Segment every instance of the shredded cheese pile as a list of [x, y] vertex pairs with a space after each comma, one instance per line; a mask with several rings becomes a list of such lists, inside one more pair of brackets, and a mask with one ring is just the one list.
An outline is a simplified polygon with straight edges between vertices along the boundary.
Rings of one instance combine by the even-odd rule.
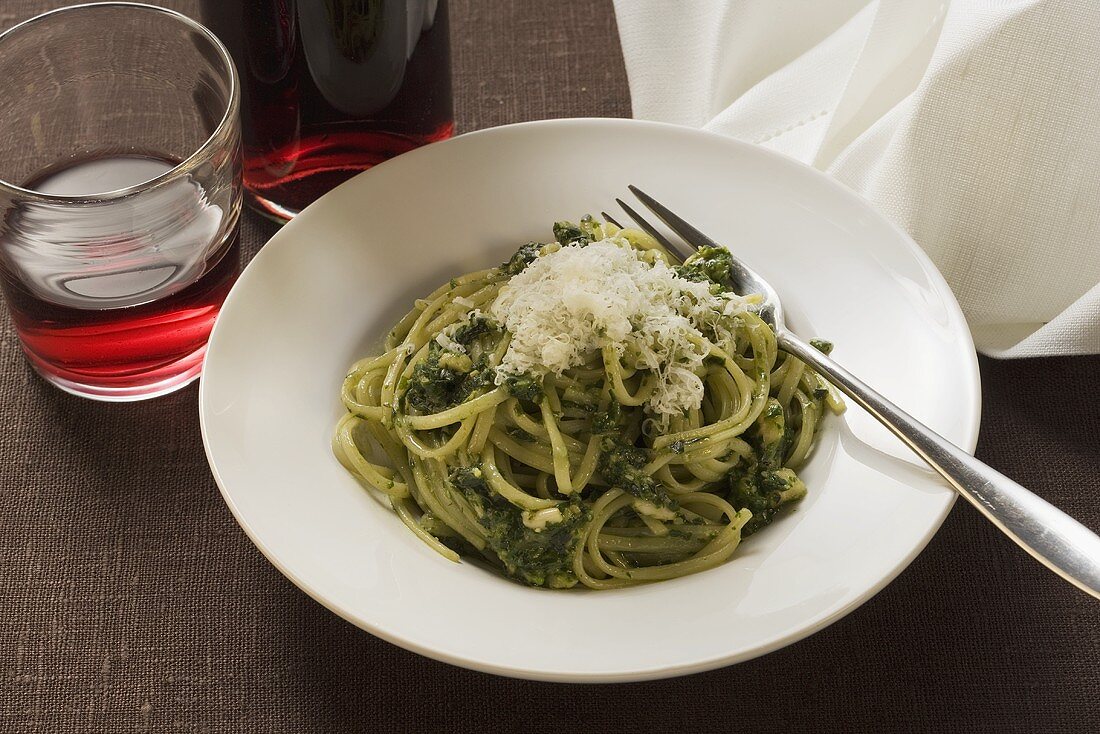
[[650, 413], [660, 416], [679, 414], [702, 405], [704, 360], [714, 345], [709, 335], [720, 340], [729, 336], [728, 319], [745, 308], [746, 301], [732, 293], [712, 294], [709, 284], [683, 279], [662, 260], [632, 247], [623, 238], [614, 236], [582, 246], [567, 246], [537, 258], [503, 287], [488, 313], [511, 333], [512, 340], [497, 370], [498, 382], [510, 375], [560, 373], [571, 367], [580, 366], [605, 346], [611, 346], [626, 368], [652, 370], [658, 378], [658, 387], [644, 405]]

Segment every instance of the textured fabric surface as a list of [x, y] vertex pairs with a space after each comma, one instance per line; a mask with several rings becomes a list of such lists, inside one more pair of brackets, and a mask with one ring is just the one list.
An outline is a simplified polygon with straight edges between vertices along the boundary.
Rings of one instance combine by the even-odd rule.
[[[344, 732], [774, 731], [779, 732], [867, 731], [1100, 732], [1100, 607], [1029, 559], [967, 506], [958, 505], [923, 554], [897, 580], [854, 613], [803, 642], [742, 665], [681, 679], [628, 685], [568, 686], [509, 680], [451, 667], [404, 651], [356, 629], [309, 599], [267, 563], [235, 524], [208, 473], [200, 441], [194, 387], [158, 401], [107, 406], [70, 397], [46, 385], [27, 368], [5, 315], [0, 324], [0, 728], [6, 734], [137, 732], [338, 734]], [[629, 101], [609, 3], [454, 0], [456, 104], [462, 130], [528, 118], [584, 114], [627, 115]], [[979, 456], [1093, 526], [1100, 527], [1100, 380], [1100, 357], [982, 363], [985, 403]], [[250, 215], [242, 236], [249, 255], [274, 232], [274, 227]], [[40, 0], [5, 0], [0, 9], [5, 25], [48, 5]]]
[[1100, 47], [1100, 7], [1092, 0], [825, 0], [701, 0], [680, 5], [658, 0], [615, 0], [636, 116], [699, 126], [781, 151], [823, 170], [861, 194], [914, 237], [936, 263], [958, 297], [980, 350], [993, 356], [1018, 357], [1100, 353], [1100, 78], [1094, 69]]

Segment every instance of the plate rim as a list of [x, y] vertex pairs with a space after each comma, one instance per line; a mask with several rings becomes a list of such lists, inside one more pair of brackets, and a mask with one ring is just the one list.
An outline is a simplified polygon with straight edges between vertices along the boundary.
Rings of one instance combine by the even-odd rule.
[[[377, 623], [359, 618], [354, 612], [326, 599], [313, 585], [292, 572], [254, 530], [242, 514], [218, 470], [207, 426], [205, 366], [212, 346], [216, 344], [226, 305], [237, 295], [246, 271], [278, 248], [289, 247], [281, 241], [294, 242], [288, 231], [294, 232], [312, 204], [292, 220], [283, 225], [260, 249], [243, 270], [224, 300], [208, 340], [199, 384], [198, 411], [204, 454], [222, 498], [247, 538], [282, 575], [315, 601], [349, 623], [389, 643], [440, 662], [485, 673], [527, 680], [574, 683], [619, 683], [655, 680], [704, 672], [750, 660], [801, 641], [833, 624], [870, 600], [908, 568], [942, 526], [959, 496], [955, 493], [945, 496], [944, 505], [919, 541], [890, 572], [832, 612], [809, 625], [765, 643], [732, 654], [724, 653], [688, 663], [656, 666], [619, 672], [549, 671], [489, 662], [431, 648], [406, 638]], [[966, 359], [965, 383], [972, 393], [969, 419], [960, 426], [965, 438], [960, 447], [972, 455], [977, 445], [981, 419], [982, 396], [980, 371], [972, 333], [954, 293], [928, 254], [898, 225], [874, 208], [865, 198], [822, 171], [776, 151], [710, 131], [682, 125], [629, 118], [577, 117], [519, 122], [472, 131], [402, 154], [401, 158], [421, 155], [433, 148], [515, 129], [590, 127], [608, 128], [619, 127], [660, 129], [747, 149], [770, 158], [783, 165], [798, 167], [888, 227], [900, 239], [922, 267], [951, 317], [963, 324], [961, 350]], [[361, 173], [332, 190], [338, 190], [392, 163], [393, 158]]]

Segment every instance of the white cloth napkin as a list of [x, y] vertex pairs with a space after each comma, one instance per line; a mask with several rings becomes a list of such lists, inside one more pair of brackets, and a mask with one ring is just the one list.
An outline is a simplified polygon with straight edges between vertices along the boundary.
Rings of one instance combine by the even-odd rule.
[[825, 171], [860, 194], [911, 234], [933, 259], [960, 300], [980, 351], [999, 358], [1100, 353], [1100, 1], [1084, 0], [614, 0], [636, 117], [705, 128], [778, 150]]

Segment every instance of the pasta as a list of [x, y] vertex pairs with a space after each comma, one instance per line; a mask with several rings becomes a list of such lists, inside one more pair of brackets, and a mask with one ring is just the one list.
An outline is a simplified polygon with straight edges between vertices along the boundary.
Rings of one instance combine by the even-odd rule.
[[[382, 353], [353, 364], [342, 386], [342, 400], [348, 412], [337, 425], [333, 451], [350, 473], [386, 496], [400, 520], [418, 537], [448, 559], [480, 558], [520, 582], [536, 586], [608, 589], [678, 577], [711, 568], [729, 559], [744, 538], [770, 523], [781, 507], [802, 498], [807, 489], [795, 472], [811, 452], [825, 412], [844, 408], [831, 385], [800, 361], [778, 350], [773, 330], [756, 314], [759, 297], [729, 291], [730, 257], [724, 249], [706, 247], [681, 264], [647, 233], [585, 218], [579, 224], [555, 223], [553, 242], [524, 244], [506, 264], [453, 278], [422, 299], [388, 332]], [[825, 352], [832, 345], [814, 341]]]

